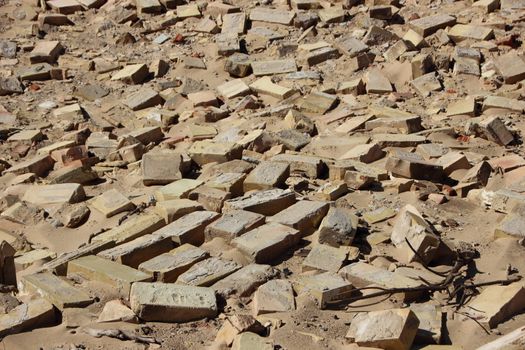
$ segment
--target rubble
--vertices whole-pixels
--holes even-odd
[[[297,0],[288,1],[76,0],[24,1],[4,0],[0,8],[0,224],[0,336],[5,349],[123,348],[260,349],[340,348],[357,349],[501,349],[522,338],[525,220],[525,154],[522,147],[525,73],[522,19],[525,6],[522,0],[436,1],[349,0],[341,1]]]

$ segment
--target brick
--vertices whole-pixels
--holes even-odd
[[[521,238],[525,237],[525,220],[523,215],[525,214],[525,204],[521,203],[517,203],[510,209],[508,213],[503,220],[499,223],[495,229],[494,234],[496,238],[503,237],[508,237],[508,236]]]
[[[203,206],[198,202],[193,200],[185,199],[174,199],[172,200],[162,201],[157,203],[155,207],[155,211],[159,216],[163,217],[166,223],[168,224],[181,217],[185,215],[199,210],[203,210]]]
[[[265,215],[273,215],[295,203],[295,195],[291,190],[273,189],[243,195],[244,196],[224,201],[223,212],[228,212],[234,210],[245,210]]]
[[[165,225],[164,219],[157,215],[152,213],[135,216],[125,221],[121,224],[92,238],[92,242],[102,242],[113,241],[117,244],[125,243],[141,236],[152,233]]]
[[[155,153],[149,152],[142,157],[142,163],[141,165],[144,185],[148,186],[153,185],[166,185],[174,181],[182,179],[183,176],[186,172],[187,167],[183,159],[183,154],[172,152]]]
[[[391,235],[391,241],[397,248],[402,250],[402,257],[407,262],[417,261],[421,257],[426,264],[436,255],[439,244],[439,239],[435,234],[431,225],[425,220],[417,209],[411,205],[407,205],[399,211],[394,224]],[[418,254],[419,257],[407,246],[406,239]]]
[[[442,325],[443,313],[440,305],[421,303],[415,304],[410,305],[410,307],[420,322],[414,343],[434,343],[438,344],[441,342],[442,334]]]
[[[357,229],[358,218],[347,209],[341,208],[330,208],[320,225],[318,230],[319,234],[318,241],[320,244],[324,244],[335,247],[343,246],[347,246],[351,244],[355,236]]]
[[[67,15],[72,14],[83,9],[80,3],[75,0],[52,0],[46,2],[48,6],[56,12]]]
[[[23,85],[17,78],[13,77],[9,77],[5,78],[0,78],[0,96],[15,94],[20,94],[24,92],[24,87]]]
[[[264,161],[259,163],[255,169],[251,171],[244,181],[243,187],[245,192],[252,190],[261,190],[270,189],[276,187],[280,187],[285,184],[285,180],[289,177],[290,167],[287,163],[268,161]]]
[[[232,346],[232,350],[252,349],[263,350],[270,350],[274,348],[274,341],[270,339],[262,337],[254,333],[250,332],[244,332],[237,335],[234,340]]]
[[[230,242],[233,239],[240,236],[245,233],[262,225],[265,223],[265,218],[263,215],[241,210],[234,210],[224,214],[217,220],[212,223],[205,228],[205,240],[208,241],[218,237],[223,238],[226,242]]]
[[[51,64],[55,63],[59,55],[63,52],[64,48],[59,41],[39,41],[31,52],[30,55],[30,62],[33,64],[46,62]]]
[[[525,63],[516,53],[512,52],[500,56],[495,59],[495,63],[496,67],[499,72],[503,77],[506,84],[513,84],[525,79]]]
[[[273,134],[274,142],[284,145],[286,149],[297,151],[307,145],[312,140],[309,134],[293,129],[284,129]]]
[[[343,9],[337,6],[332,6],[334,7],[324,8],[320,10],[319,10],[318,14],[321,21],[327,23],[335,23],[342,22],[344,19],[345,13]]]
[[[218,212],[221,212],[223,205],[225,201],[231,198],[231,194],[227,192],[218,189],[212,188],[205,186],[200,186],[194,190],[189,193],[189,198],[198,202],[207,210]]]
[[[161,254],[141,263],[138,267],[139,270],[144,272],[153,276],[155,281],[170,283],[175,282],[179,276],[188,270],[193,265],[209,257],[208,252],[189,244],[182,244],[182,245],[166,253]]]
[[[244,77],[250,74],[252,70],[251,65],[251,60],[250,56],[242,53],[234,53],[225,60],[224,66],[224,70],[233,76],[240,77]]]
[[[292,11],[285,11],[276,9],[272,9],[260,7],[256,7],[251,10],[249,17],[251,21],[258,21],[270,23],[275,23],[279,24],[290,25],[296,13]]]
[[[26,292],[38,294],[59,309],[62,310],[73,307],[83,307],[92,303],[93,301],[88,294],[74,287],[70,284],[62,279],[50,273],[36,273],[38,274],[26,275],[21,279],[22,289]]]
[[[312,247],[310,252],[303,261],[302,266],[302,271],[323,271],[337,272],[343,265],[347,258],[347,252],[343,249],[341,249],[327,245],[321,244],[317,244]]]
[[[525,102],[518,100],[499,96],[495,96],[491,95],[486,97],[483,102],[483,108],[482,106],[483,111],[492,108],[504,109],[517,112],[521,112],[525,111]]]
[[[447,34],[453,41],[457,43],[467,39],[478,40],[487,40],[491,39],[494,35],[493,30],[488,27],[478,26],[472,25],[456,24],[449,30]]]
[[[37,298],[29,300],[25,303],[18,305],[7,313],[0,315],[0,336],[4,337],[8,335],[33,330],[31,329],[42,327],[49,326],[55,323],[55,311],[52,304],[46,300],[41,298]]]
[[[289,164],[290,168],[290,174],[295,175],[303,175],[307,177],[312,179],[319,178],[325,169],[325,165],[319,157],[310,156],[306,155],[292,154],[280,154],[271,158],[272,161],[279,162],[283,162]]]
[[[232,240],[232,244],[244,254],[246,258],[252,262],[263,264],[272,262],[298,243],[300,236],[300,232],[290,227],[276,223],[269,223],[254,229]]]
[[[514,136],[507,128],[500,118],[496,116],[492,116],[482,120],[479,125],[485,135],[489,140],[505,146],[513,142],[514,140]]]
[[[71,203],[77,203],[85,199],[85,193],[83,187],[78,184],[70,184],[43,185],[37,186],[33,186],[24,194],[23,200],[37,205]]]
[[[235,79],[230,81],[229,81],[222,84],[217,87],[217,90],[220,95],[227,99],[231,99],[237,97],[244,96],[250,93],[250,88],[240,79]]]
[[[173,241],[168,237],[162,237],[152,234],[148,234],[137,238],[133,240],[108,249],[100,252],[97,255],[103,258],[118,262],[133,268],[137,268],[141,263],[150,259],[158,255],[166,252],[172,249]]]
[[[335,44],[337,48],[350,57],[355,57],[360,54],[368,51],[369,47],[361,41],[355,38],[341,37],[345,39],[340,41]]]
[[[186,5],[181,5],[177,6],[176,10],[177,12],[177,17],[183,19],[191,17],[200,17],[201,15],[199,8],[197,4],[190,4]]]
[[[201,140],[193,143],[188,152],[193,161],[194,161],[201,166],[207,163],[216,162],[221,163],[236,159],[240,159],[242,154],[242,149],[234,143],[228,142],[221,142],[221,143],[208,140]]]
[[[187,198],[190,192],[203,184],[203,181],[199,180],[187,179],[180,179],[173,182],[158,189],[154,194],[157,201],[163,201],[176,199]]]
[[[424,97],[428,96],[433,92],[442,90],[442,86],[441,83],[434,72],[432,72],[423,75],[415,79],[410,82],[411,85],[416,91],[418,93]]]
[[[331,272],[326,272],[316,275],[302,275],[295,278],[292,282],[295,290],[299,296],[306,294],[312,296],[318,303],[319,309],[325,309],[335,302],[340,302],[351,297],[353,288],[351,284],[340,276]]]
[[[242,298],[251,296],[254,291],[261,285],[278,275],[278,271],[269,265],[249,264],[217,282],[211,286],[218,294],[225,298],[234,295]]]
[[[134,203],[132,202],[126,197],[121,193],[115,189],[111,189],[94,198],[90,203],[91,206],[99,211],[104,214],[106,218],[108,218],[120,213],[134,209],[135,207]]]
[[[52,169],[55,162],[49,155],[40,155],[42,156],[37,156],[13,165],[13,166],[5,171],[5,173],[11,173],[17,175],[21,175],[27,173],[33,173],[38,176],[43,177]]]
[[[301,200],[272,216],[267,218],[267,222],[279,223],[293,228],[300,231],[303,236],[313,232],[317,227],[328,211],[329,203],[323,202]]]
[[[393,129],[398,133],[402,133],[407,134],[414,133],[422,130],[423,128],[421,124],[421,117],[417,116],[400,116],[398,117],[393,117],[379,118],[367,121],[365,124],[366,130],[383,129]]]
[[[467,312],[484,324],[487,324],[490,328],[494,328],[501,323],[520,313],[525,307],[525,289],[522,283],[515,283],[505,286],[496,285],[488,286],[468,304],[469,307]]]
[[[201,319],[207,317],[211,318],[216,316],[218,311],[216,298],[213,290],[209,288],[172,284],[158,283],[146,283],[138,282],[133,284],[130,295],[130,301],[131,307],[137,316],[146,321],[171,322],[184,322]]]
[[[231,193],[232,197],[240,196],[244,193],[243,188],[243,184],[246,174],[242,173],[222,173],[212,177],[206,182],[206,186],[211,188],[215,188]]]
[[[258,77],[259,76],[271,75],[288,73],[297,71],[297,66],[295,60],[291,59],[285,59],[283,60],[256,61],[252,61],[251,65],[254,75]]]
[[[346,336],[349,340],[356,343],[361,346],[380,347],[385,349],[406,350],[410,349],[418,328],[420,322],[414,313],[409,309],[392,309],[388,310],[374,311],[357,314],[352,321],[350,328]]]
[[[385,165],[385,169],[394,175],[408,178],[435,181],[440,181],[443,177],[443,166],[427,162],[420,155],[403,151],[398,151],[388,157]]]
[[[488,162],[482,161],[475,165],[467,171],[461,179],[461,182],[466,183],[478,183],[484,186],[488,183],[488,180],[492,171],[492,168]]]
[[[162,237],[170,237],[176,244],[181,245],[187,243],[199,246],[204,242],[204,233],[205,227],[218,218],[219,214],[214,212],[206,211],[197,211],[188,214],[174,221],[161,229],[156,231],[155,235]]]
[[[482,8],[486,13],[488,13],[493,12],[498,9],[500,4],[498,0],[480,0],[475,2],[471,5]]]
[[[233,75],[242,77],[248,75],[248,72],[251,71],[251,67],[250,60],[246,61],[244,58],[243,54],[238,53],[240,50],[240,43],[239,38],[237,34],[233,33],[225,32],[227,33],[222,33],[215,36],[215,40],[217,48],[217,54],[220,56],[231,56],[225,61],[225,65],[224,67],[226,71]]]
[[[124,102],[127,107],[134,111],[141,110],[147,108],[163,104],[163,100],[161,96],[155,91],[147,87],[143,87],[138,91],[128,96]]]
[[[313,91],[302,99],[299,106],[300,111],[308,113],[316,113],[323,114],[327,112],[332,109],[336,105],[338,100],[337,96],[330,94],[318,91]]]
[[[443,172],[447,175],[449,175],[453,172],[459,169],[470,169],[471,166],[466,156],[458,152],[449,152],[437,159],[435,163],[443,167]]]
[[[366,87],[367,93],[376,93],[378,94],[389,93],[393,91],[392,84],[385,75],[383,75],[379,70],[375,69],[368,72],[366,76]]]
[[[233,261],[212,257],[196,263],[183,273],[177,278],[177,283],[182,284],[205,287],[209,286],[240,269],[242,266]]]
[[[408,51],[409,51],[409,47],[408,46],[405,42],[404,40],[398,40],[395,44],[390,47],[383,55],[387,61],[394,61],[396,60]]]
[[[282,279],[278,279],[276,280],[271,280],[260,286],[254,294],[252,306],[253,308],[253,312],[256,316],[262,314],[278,312],[286,312],[295,310],[295,301],[294,294],[291,283],[289,281]]]
[[[285,99],[293,95],[296,92],[292,89],[275,84],[270,77],[263,77],[250,84],[250,88],[260,94],[267,95],[280,99]]]
[[[224,14],[222,18],[223,20],[221,31],[223,33],[227,33],[244,34],[246,27],[246,14],[243,12],[236,13],[232,13]]]
[[[423,36],[411,29],[409,29],[405,34],[402,39],[410,46],[416,49],[419,49],[428,45],[425,40]]]
[[[68,277],[75,276],[79,276],[84,279],[91,281],[96,281],[107,284],[114,288],[122,297],[127,298],[132,284],[136,282],[152,281],[152,276],[125,265],[96,256],[90,255],[69,262],[67,272]]]
[[[116,81],[121,81],[128,84],[139,84],[143,82],[146,78],[149,73],[148,67],[144,64],[136,64],[132,65],[128,65],[121,70],[116,73],[112,76],[111,80]]]
[[[44,136],[41,132],[40,130],[21,130],[21,131],[14,134],[10,136],[7,140],[11,142],[15,141],[19,141],[24,142],[24,141],[33,142],[37,142],[42,140]]]
[[[452,16],[445,14],[441,15],[437,15],[429,16],[410,21],[408,26],[417,33],[424,37],[426,37],[434,33],[440,29],[444,29],[448,26],[452,26],[456,23],[456,19]]]

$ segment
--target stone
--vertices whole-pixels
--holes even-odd
[[[34,48],[30,54],[30,62],[33,64],[46,62],[51,64],[55,63],[59,55],[63,52],[64,48],[59,41],[38,41]]]
[[[511,52],[497,57],[495,61],[496,68],[503,77],[506,84],[513,84],[525,79],[525,62],[516,54]]]
[[[434,15],[421,18],[413,20],[408,23],[410,28],[422,36],[426,37],[434,33],[440,29],[443,29],[449,26],[453,26],[456,22],[456,19],[452,16],[445,14],[440,15]]]
[[[286,59],[282,60],[258,61],[251,62],[251,67],[255,76],[260,76],[280,74],[288,73],[297,71],[297,66],[295,60],[291,59]]]
[[[5,78],[0,78],[0,96],[15,94],[20,94],[24,92],[24,87],[20,81],[17,78],[13,77],[9,77]]]
[[[425,264],[431,261],[437,252],[439,244],[439,239],[434,232],[432,226],[425,220],[417,209],[411,205],[407,205],[399,211],[394,224],[391,235],[391,241],[398,249],[402,250],[402,258],[409,262],[416,261],[421,258]],[[408,247],[407,240],[419,256],[416,256],[413,250]]]
[[[0,243],[0,283],[7,286],[17,286],[16,269],[14,260],[15,250],[7,241],[3,240]]]
[[[486,324],[491,328],[495,328],[499,324],[507,320],[517,314],[523,311],[525,307],[525,289],[522,283],[514,283],[506,286],[494,285],[485,287],[480,294],[475,297],[468,305],[468,314],[474,317],[484,324]]]
[[[367,93],[376,93],[378,94],[389,93],[393,91],[392,85],[388,78],[384,75],[378,70],[374,69],[369,71],[366,76],[366,89]]]
[[[525,237],[525,220],[523,214],[525,214],[525,203],[516,203],[502,221],[498,224],[494,232],[495,238],[502,237],[506,237],[511,236],[521,238]]]
[[[124,103],[127,107],[134,111],[156,106],[162,104],[163,100],[161,96],[155,91],[147,87],[143,87],[138,91],[128,96]]]
[[[0,315],[0,336],[3,337],[12,334],[29,331],[35,328],[49,326],[55,323],[55,311],[52,304],[42,298],[35,298],[17,306],[7,313]]]
[[[410,304],[410,308],[414,313],[420,322],[414,343],[434,343],[438,344],[441,343],[442,331],[442,324],[443,314],[441,306],[437,305],[424,303],[418,304]]]
[[[300,236],[300,232],[290,227],[276,223],[269,223],[258,227],[232,240],[231,244],[244,254],[247,259],[258,264],[270,263],[279,258],[286,252],[298,243]]]
[[[325,202],[301,200],[272,216],[267,218],[267,222],[278,223],[289,226],[301,232],[302,235],[306,235],[314,231],[317,227],[328,211],[329,205]]]
[[[244,77],[250,74],[252,69],[251,66],[251,60],[250,56],[242,53],[234,53],[225,60],[224,66],[224,70],[233,76],[240,77]]]
[[[239,35],[244,34],[246,27],[246,14],[243,12],[238,12],[236,13],[232,13],[224,14],[222,18],[222,22],[221,33],[234,33]]]
[[[109,300],[105,305],[98,317],[97,322],[103,323],[104,322],[123,322],[138,323],[138,320],[136,316],[133,311],[120,300]]]
[[[73,203],[77,203],[83,201],[85,198],[85,193],[82,185],[69,183],[70,184],[59,184],[49,185],[33,186],[24,194],[23,200],[38,205],[52,204]]]
[[[303,261],[302,266],[302,271],[323,271],[338,272],[343,265],[347,258],[347,252],[343,249],[341,249],[327,245],[321,244],[317,244],[312,247],[310,252]]]
[[[371,163],[379,159],[383,158],[385,152],[381,149],[377,143],[358,145],[354,147],[339,158],[340,159],[354,159],[360,161],[364,163]]]
[[[158,215],[164,218],[165,222],[168,224],[181,217],[185,215],[199,210],[203,210],[203,206],[198,202],[193,200],[185,199],[175,199],[171,200],[163,201],[156,203],[155,210]]]
[[[282,24],[286,25],[290,25],[296,13],[292,11],[285,11],[276,9],[272,9],[260,7],[254,7],[250,12],[249,19],[252,21],[258,21],[262,22]]]
[[[148,186],[153,185],[166,185],[181,179],[186,172],[187,168],[186,164],[183,159],[184,158],[182,154],[173,152],[167,152],[157,153],[149,152],[142,157],[142,163],[141,165],[144,185]]]
[[[218,311],[216,298],[212,289],[204,287],[199,287],[175,284],[137,282],[132,285],[130,296],[130,300],[131,308],[139,318],[145,321],[168,322],[186,322],[206,318],[211,318],[216,316]]]
[[[36,293],[48,301],[60,310],[73,307],[84,307],[92,303],[93,299],[89,295],[60,278],[50,273],[36,273],[38,274],[26,275],[21,280],[21,284],[25,292],[32,293]]]
[[[420,322],[414,313],[409,309],[392,309],[390,310],[373,311],[357,314],[352,321],[350,328],[346,336],[349,340],[356,343],[361,346],[379,347],[383,349],[392,350],[409,350],[415,337]]]
[[[188,152],[193,161],[194,161],[201,166],[207,163],[215,162],[222,163],[235,159],[240,159],[242,154],[242,149],[234,143],[228,142],[221,142],[221,143],[208,140],[201,140],[193,143]]]
[[[249,88],[260,94],[267,95],[280,99],[284,99],[288,98],[296,92],[294,90],[274,83],[270,77],[263,77],[250,84]]]
[[[203,181],[199,180],[187,179],[181,179],[172,182],[158,189],[154,194],[157,201],[163,201],[176,199],[187,198],[190,192],[203,184]]]
[[[263,350],[269,350],[274,349],[274,342],[270,339],[262,337],[254,333],[250,332],[244,332],[237,335],[234,340],[232,346],[232,350],[252,349]]]
[[[339,274],[347,280],[352,283],[352,285],[358,288],[369,286],[379,286],[383,288],[417,288],[422,286],[422,283],[394,271],[394,272],[363,262],[356,262],[349,265],[345,266],[339,270]],[[405,293],[401,293],[404,301],[411,301],[422,295],[421,293],[415,292],[407,292]]]
[[[289,164],[290,168],[290,174],[292,175],[305,176],[309,178],[314,179],[319,178],[325,170],[325,165],[322,160],[318,157],[306,155],[294,154],[280,154],[271,158],[272,161],[279,162],[283,162]]]
[[[257,213],[264,215],[273,215],[295,203],[295,195],[291,190],[271,189],[248,194],[234,199],[226,200],[223,207],[223,212],[228,212],[234,210],[244,210]]]
[[[205,240],[209,241],[215,238],[219,237],[223,239],[227,242],[229,242],[233,239],[264,224],[265,222],[265,217],[259,214],[241,210],[232,210],[232,211],[224,213],[219,219],[213,222],[205,228]]]
[[[414,179],[426,180],[438,182],[443,178],[443,166],[425,161],[419,154],[411,153],[397,150],[393,155],[388,157],[385,165],[385,169],[394,175]]]
[[[120,295],[124,297],[128,296],[132,284],[139,281],[152,281],[152,276],[125,265],[102,258],[98,256],[88,255],[69,262],[67,270],[68,277],[79,276],[84,279],[92,281],[96,281],[110,285]]]
[[[132,65],[128,65],[121,70],[114,74],[111,78],[111,80],[116,81],[121,81],[127,84],[139,84],[143,82],[146,78],[149,73],[148,67],[144,64],[136,64]]]
[[[185,272],[195,264],[209,257],[207,252],[197,247],[187,244],[182,244],[182,245],[166,253],[161,254],[148,260],[143,262],[138,266],[139,270],[153,276],[155,281],[170,283],[175,282],[179,276]]]
[[[222,279],[240,269],[242,266],[233,261],[221,259],[216,257],[212,257],[196,263],[183,273],[177,278],[177,283],[182,284],[207,287]]]
[[[135,204],[132,202],[125,196],[116,189],[111,189],[94,198],[90,203],[91,206],[99,211],[104,214],[106,218],[108,218],[123,212],[132,210],[135,208]]]
[[[306,294],[314,298],[317,302],[320,309],[325,309],[334,303],[341,302],[351,297],[352,293],[353,287],[350,283],[340,276],[331,272],[326,272],[316,275],[301,275],[292,280],[293,286],[298,296]]]
[[[253,190],[264,190],[284,186],[286,180],[289,176],[290,170],[289,164],[281,162],[263,161],[258,164],[256,168],[251,171],[244,181],[243,186],[245,192]]]
[[[295,310],[295,300],[292,285],[288,280],[280,279],[271,280],[259,286],[256,292],[254,293],[252,305],[254,315],[259,315],[269,313],[282,312],[286,312]]]
[[[120,264],[129,266],[136,269],[141,263],[163,253],[167,252],[173,248],[173,243],[170,237],[161,237],[157,235],[150,234],[142,236],[130,241],[100,252],[97,255],[103,258],[114,261],[119,262]]]
[[[38,176],[43,177],[52,169],[55,162],[49,155],[40,155],[42,156],[37,156],[16,164],[11,167],[4,172],[11,173],[17,175],[21,175],[27,173],[33,173]]]
[[[102,242],[113,241],[117,244],[125,243],[141,236],[149,234],[159,229],[165,225],[164,219],[153,213],[147,213],[147,214],[135,216],[125,221],[121,224],[92,238],[91,242]]]
[[[357,228],[358,218],[350,212],[350,210],[343,208],[330,208],[328,212],[320,224],[318,232],[319,233],[318,240],[319,243],[334,247],[347,246],[351,244],[355,236]]]
[[[278,275],[278,271],[269,265],[249,264],[217,282],[211,286],[218,294],[225,298],[234,295],[241,297],[249,297],[261,285]]]
[[[170,237],[176,244],[181,245],[187,243],[199,246],[204,242],[204,228],[214,221],[219,218],[219,214],[211,211],[197,211],[188,214],[174,221],[161,229],[156,231],[155,235],[162,237]]]
[[[250,93],[250,88],[240,79],[235,79],[230,81],[229,81],[222,84],[217,87],[217,90],[220,95],[227,99],[231,99],[237,97],[244,96]]]

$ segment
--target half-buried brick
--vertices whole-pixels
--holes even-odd
[[[64,184],[57,184],[51,185],[33,186],[28,189],[24,195],[23,200],[37,205],[50,204],[77,203],[85,199],[85,193],[82,186],[78,184],[68,183]]]
[[[92,303],[93,301],[87,293],[74,287],[70,284],[62,279],[50,273],[39,273],[25,276],[21,279],[22,288],[25,292],[38,294],[47,300],[60,310],[67,308],[78,307],[83,307]]]
[[[27,303],[21,304],[5,314],[0,315],[0,337],[26,331],[39,327],[48,326],[55,322],[55,311],[53,305],[46,300],[41,298],[35,298],[37,299],[28,300]]]
[[[252,193],[244,195],[244,196],[228,200],[224,202],[223,209],[224,212],[228,212],[234,210],[244,210],[266,215],[273,215],[283,210],[291,205],[296,201],[294,192],[290,190],[274,189]]]
[[[205,251],[199,248],[189,244],[184,244],[166,253],[162,254],[140,264],[138,269],[154,276],[155,281],[168,282],[175,282],[180,275],[188,270],[192,266],[198,262],[208,258],[208,253]]]
[[[298,295],[307,294],[316,299],[321,309],[325,309],[330,303],[342,301],[350,297],[352,292],[353,287],[350,283],[340,276],[331,272],[326,272],[315,275],[301,275],[292,281],[294,288]]]
[[[318,226],[321,221],[328,212],[329,206],[327,202],[311,201],[301,200],[271,217],[267,218],[267,222],[273,222],[283,224],[299,230],[303,236],[313,232]]]
[[[149,234],[135,239],[131,241],[103,251],[97,254],[98,256],[135,268],[139,267],[139,264],[152,258],[160,254],[167,252],[173,248],[173,243],[170,237],[161,237],[157,235]]]
[[[86,256],[70,262],[68,265],[68,276],[73,276],[77,275],[87,280],[100,282],[111,285],[112,287],[116,288],[119,294],[124,297],[128,297],[131,286],[134,282],[144,282],[152,280],[152,275],[143,272],[121,264],[96,256]]]
[[[154,283],[146,283],[138,282],[133,284],[130,295],[130,302],[132,310],[142,319],[146,321],[173,322],[186,322],[216,316],[218,311],[217,307],[217,303],[214,291],[210,288],[189,286],[176,284]]]
[[[122,224],[111,229],[97,236],[93,237],[92,242],[100,242],[113,241],[117,244],[125,243],[143,235],[149,234],[159,229],[165,225],[164,219],[153,213],[133,217]]]
[[[211,258],[198,262],[178,277],[177,282],[178,283],[197,286],[209,286],[240,269],[242,266],[233,261],[212,257]]]
[[[187,243],[199,246],[204,242],[204,233],[205,227],[218,218],[219,214],[215,212],[207,211],[195,211],[197,212],[190,213],[184,216],[161,229],[155,232],[155,235],[162,237],[169,237],[177,244],[181,245]]]
[[[278,258],[283,256],[288,250],[297,244],[300,238],[300,232],[288,226],[276,223],[269,223],[248,232],[243,235],[232,240],[232,245],[239,249],[250,261],[258,263],[268,263],[272,262]]]

